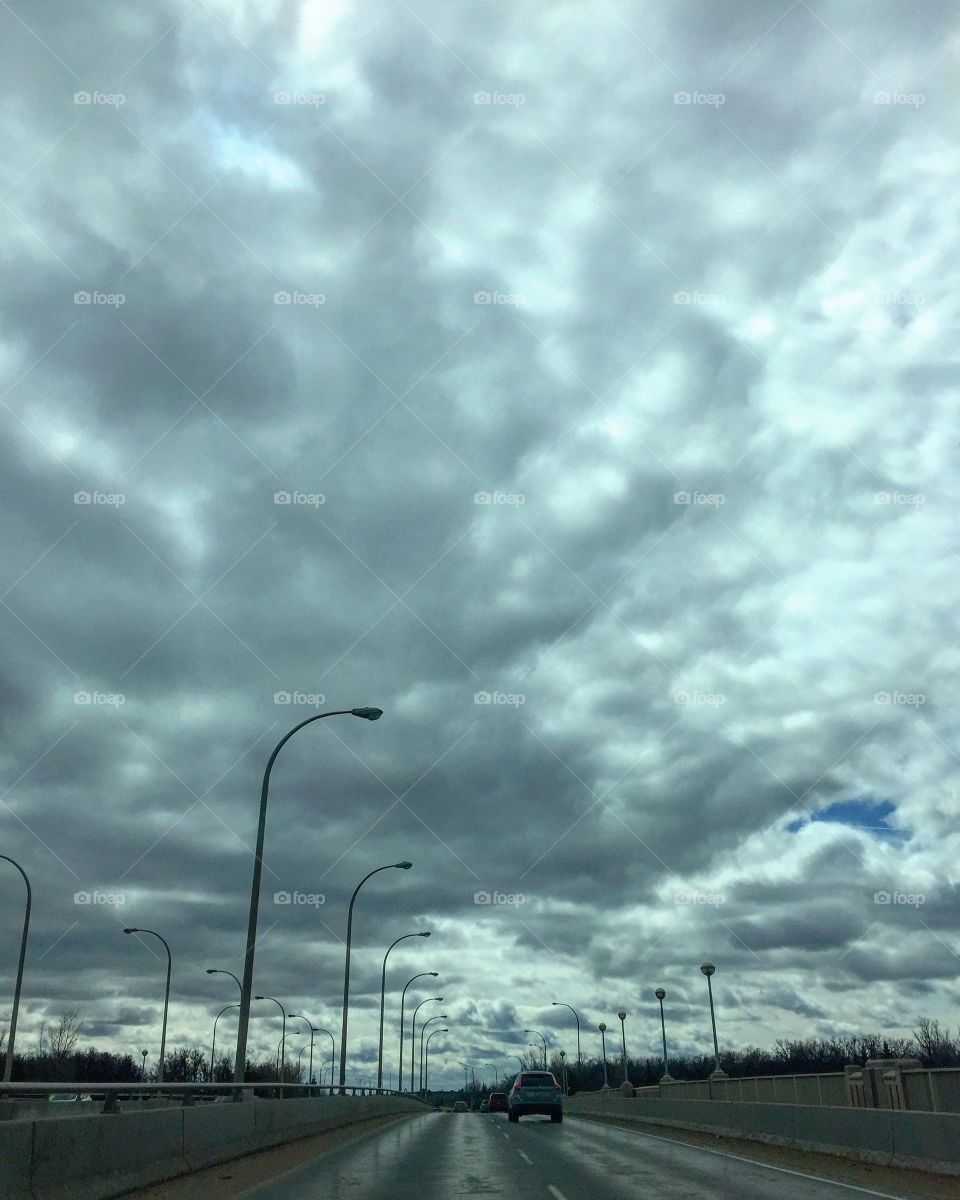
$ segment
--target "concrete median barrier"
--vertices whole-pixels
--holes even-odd
[[[328,1096],[309,1099],[285,1100],[247,1100],[237,1103],[198,1105],[141,1112],[95,1113],[90,1116],[0,1121],[0,1200],[108,1200],[131,1189],[144,1187],[248,1154],[319,1133],[379,1118],[427,1112],[425,1105],[411,1098],[396,1096]]]

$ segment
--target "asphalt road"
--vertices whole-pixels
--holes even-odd
[[[427,1114],[397,1123],[243,1193],[243,1200],[436,1200],[500,1197],[528,1200],[724,1200],[846,1200],[886,1194],[819,1180],[627,1130],[567,1116],[559,1126],[545,1118],[531,1117],[511,1126],[503,1114]]]

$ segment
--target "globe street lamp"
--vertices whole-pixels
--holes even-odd
[[[217,1023],[224,1012],[234,1008],[240,1008],[239,1004],[232,1004],[224,1007],[217,1015],[214,1022],[210,1066],[210,1077],[211,1083],[214,1079],[215,1061],[215,1048]]]
[[[422,1006],[427,1003],[432,1002],[442,1002],[443,996],[438,997],[427,998],[418,1005],[414,1012],[412,1020],[411,1037],[411,1056],[410,1079],[410,1093],[413,1094],[414,1090],[414,1074],[416,1059],[416,1035],[415,1031],[416,1023],[416,1016]]]
[[[524,1029],[524,1032],[534,1034],[540,1038],[543,1045],[543,1068],[546,1072],[547,1066],[547,1051],[546,1042],[544,1036],[536,1030],[528,1029]]]
[[[148,1055],[148,1050],[143,1048],[140,1052],[142,1056],[141,1077],[141,1083],[145,1082],[145,1066],[146,1058]]]
[[[622,1043],[623,1051],[623,1084],[629,1086],[626,1048],[625,1041],[625,1027],[624,1023],[627,1014],[626,1011],[621,1009],[617,1015],[621,1022]]]
[[[563,1002],[558,1002],[554,1001],[551,1005],[567,1007],[572,1012],[575,1017],[577,1030],[577,1054],[578,1070],[582,1070],[582,1058],[580,1044],[580,1022],[578,1014],[570,1005]]]
[[[609,1088],[606,1055],[605,1050],[605,1032],[607,1028],[606,1024],[601,1022],[598,1027],[599,1031],[601,1032],[604,1081],[603,1088]]]
[[[342,1090],[345,1085],[348,1019],[349,1013],[349,991],[353,910],[357,895],[365,882],[374,875],[384,870],[396,868],[406,870],[412,868],[412,863],[408,861],[383,865],[375,869],[362,878],[354,890],[349,904],[345,953],[344,984],[341,1038],[339,1084]]]
[[[559,1052],[559,1056],[561,1061],[562,1090],[564,1095],[568,1095],[569,1093],[567,1078],[566,1057],[566,1053],[562,1048]]]
[[[238,1083],[245,1082],[246,1050],[253,983],[254,959],[257,935],[258,914],[269,785],[272,768],[281,749],[294,734],[308,724],[323,718],[338,715],[351,715],[370,721],[378,720],[383,715],[380,708],[355,708],[315,714],[293,727],[277,744],[267,762],[262,783],[254,868],[251,890],[247,938],[245,953],[234,1080]]]
[[[4,1082],[10,1082],[12,1077],[16,1033],[23,975],[28,936],[32,902],[32,889],[27,875],[18,862],[6,855],[0,855],[0,859],[10,862],[20,873],[26,886],[26,900],[24,921],[22,930],[20,947],[9,1030],[7,1041],[4,1074]]]
[[[711,1074],[710,1078],[725,1078],[727,1073],[722,1070],[720,1063],[712,991],[711,978],[717,969],[712,962],[705,962],[700,967],[701,972],[705,975],[707,979],[715,1057],[715,1070]]]
[[[665,1029],[663,1005],[663,1001],[666,996],[666,992],[662,987],[658,987],[655,991],[655,995],[658,999],[660,1007],[663,1053],[664,1072],[660,1082],[665,1082],[672,1081],[672,1077],[669,1073],[667,1058],[667,1047],[665,1035]]]
[[[429,1067],[429,1045],[431,1040],[436,1034],[449,1032],[449,1028],[441,1028],[431,1031],[430,1035],[426,1038],[424,1068],[423,1085],[424,1096],[428,1093],[429,1089],[428,1085]]]
[[[434,971],[417,974],[411,978],[403,988],[401,1000],[400,1039],[398,1081],[398,1091],[403,1092],[403,1064],[404,1042],[404,1020],[405,998],[406,992],[410,985],[417,979],[423,977],[438,977],[438,973]]]
[[[449,1019],[446,1013],[441,1015],[432,1017],[422,1023],[420,1038],[420,1070],[419,1075],[420,1091],[423,1092],[424,1086],[424,1032],[427,1026],[436,1020],[440,1019],[445,1020]]]
[[[276,998],[263,995],[256,995],[253,999],[260,1000],[271,1000],[279,1005],[282,1015],[282,1034],[278,1056],[278,1073],[282,1097],[283,1073],[282,1069],[285,1065],[285,1046],[286,1020],[287,1016],[284,1005]]]
[[[401,941],[411,937],[420,937],[427,938],[431,936],[430,931],[424,931],[402,935],[388,947],[383,962],[381,984],[380,1023],[379,1036],[378,1064],[377,1085],[378,1090],[382,1089],[383,1069],[383,1047],[385,1000],[385,984],[387,960],[392,949]]]
[[[160,1056],[158,1067],[158,1083],[162,1083],[164,1074],[165,1044],[169,1003],[170,984],[172,965],[172,958],[169,946],[164,938],[154,931],[135,927],[127,927],[123,929],[124,934],[147,933],[157,937],[164,945],[167,955],[167,968],[161,1039]]]

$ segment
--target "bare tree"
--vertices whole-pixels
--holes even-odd
[[[62,1063],[75,1052],[83,1028],[77,1010],[69,1010],[60,1014],[56,1026],[51,1028],[48,1034],[48,1045],[49,1053],[57,1063]]]

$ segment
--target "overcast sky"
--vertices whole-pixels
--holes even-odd
[[[356,902],[350,1074],[375,1071],[380,968],[387,944],[417,929],[390,957],[387,1068],[395,1071],[399,989],[413,974],[434,969],[451,1033],[435,1038],[433,1082],[459,1082],[459,1060],[508,1066],[534,1029],[575,1055],[571,1003],[584,1019],[584,1053],[600,1052],[596,1024],[625,1006],[630,1054],[659,1052],[655,986],[666,987],[667,1034],[678,1053],[711,1048],[703,959],[712,958],[721,1046],[866,1030],[906,1034],[921,1014],[955,1025],[960,1004],[957,554],[957,12],[951,0],[663,0],[629,3],[270,0],[0,2],[6,100],[2,110],[2,706],[0,850],[25,866],[35,889],[19,1046],[64,1009],[77,1009],[96,1045],[157,1056],[165,961],[157,939],[123,937],[127,923],[160,931],[174,951],[169,1046],[209,1043],[213,1017],[237,989],[206,966],[241,972],[260,781],[269,751],[292,724],[323,708],[381,705],[377,724],[339,717],[307,727],[282,751],[273,774],[255,986],[338,1033],[347,899],[366,871],[408,857],[414,870],[377,874]],[[0,1020],[7,1022],[22,913],[20,876],[0,862]],[[250,1050],[273,1055],[281,1033],[274,1005],[254,1004]]]

